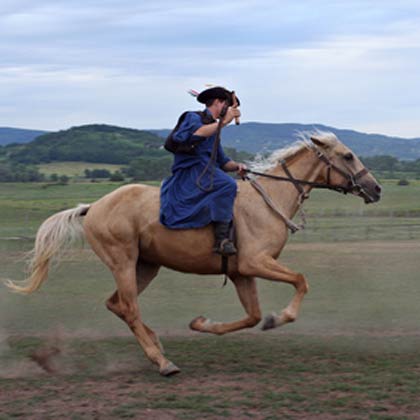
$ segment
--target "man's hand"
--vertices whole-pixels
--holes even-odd
[[[232,107],[229,107],[226,112],[225,116],[223,119],[223,125],[225,126],[229,124],[235,118],[239,118],[241,115],[240,110],[236,108]]]
[[[245,179],[247,172],[246,172],[248,168],[246,167],[248,166],[242,163],[238,163],[237,174],[243,179]]]
[[[223,166],[223,170],[227,172],[233,172],[237,171],[237,173],[240,177],[244,178],[246,174],[247,167],[245,164],[236,162],[237,161],[230,160]]]

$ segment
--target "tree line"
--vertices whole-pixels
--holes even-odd
[[[149,156],[145,157],[141,156],[130,160],[128,164],[116,171],[112,172],[105,168],[95,169],[86,169],[84,173],[84,177],[91,180],[98,179],[105,179],[117,182],[121,182],[125,180],[143,181],[148,180],[160,180],[170,175],[173,158],[169,153],[164,153],[158,156]],[[362,162],[379,178],[415,178],[420,179],[420,159],[409,161],[399,160],[393,156],[385,155],[361,158]],[[39,168],[33,164],[26,164],[4,159],[0,151],[0,182],[50,182],[66,184],[70,178],[65,175],[61,175],[53,174],[48,176],[40,172]],[[239,152],[234,149],[225,148],[227,155],[237,161],[249,161],[252,157],[248,152]]]
[[[379,172],[385,172],[384,176],[385,175],[391,176],[396,173],[410,173],[420,177],[420,159],[414,160],[413,161],[401,160],[389,155],[380,155],[369,157],[361,158],[362,162],[369,168],[374,171]]]

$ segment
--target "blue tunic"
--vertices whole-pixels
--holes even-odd
[[[201,179],[201,188],[197,185],[197,181],[210,159],[215,138],[215,134],[200,142],[195,148],[196,154],[192,155],[181,153],[175,154],[172,170],[172,175],[162,182],[161,193],[160,222],[167,227],[174,229],[197,228],[205,226],[214,221],[223,222],[230,222],[232,218],[233,206],[237,189],[236,181],[222,170],[223,166],[232,159],[226,156],[220,144],[218,150],[215,168],[210,168]],[[199,115],[193,112],[189,112],[173,136],[174,141],[180,142],[189,141],[193,135],[203,124]],[[213,187],[210,192],[202,190],[210,187],[211,177],[213,172]]]

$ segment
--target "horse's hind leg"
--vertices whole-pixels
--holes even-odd
[[[137,296],[139,296],[147,287],[156,276],[160,268],[160,265],[154,265],[144,262],[139,259],[137,263],[136,269],[137,291]],[[122,319],[122,314],[120,310],[119,301],[119,295],[117,289],[107,301],[106,304],[107,308],[115,314]],[[144,322],[143,324],[148,334],[153,341],[160,349],[163,354],[164,352],[163,347],[158,337],[153,330],[151,330]]]
[[[144,262],[140,258],[137,263],[136,271],[136,275],[138,292],[138,296],[140,295],[157,275],[160,269],[160,265],[156,265]],[[164,352],[163,347],[156,333],[145,324],[143,323],[149,335],[153,341],[160,349],[163,354]]]
[[[250,328],[256,325],[261,319],[261,314],[258,300],[258,296],[255,279],[252,277],[236,276],[231,278],[235,286],[239,298],[247,314],[245,318],[241,320],[227,323],[214,322],[202,316],[195,318],[190,324],[190,328],[197,331],[217,334],[220,335],[230,332],[246,328]]]
[[[136,278],[136,259],[131,259],[126,260],[123,255],[119,255],[118,264],[113,267],[112,271],[117,284],[117,293],[118,299],[114,297],[114,303],[118,303],[118,314],[127,324],[132,331],[148,358],[154,363],[159,366],[160,374],[167,376],[179,372],[179,369],[171,362],[164,357],[159,347],[150,336],[147,327],[142,323],[137,300],[138,288]]]
[[[107,302],[108,307],[120,317],[130,328],[148,358],[155,364],[159,366],[160,373],[166,376],[179,372],[178,368],[163,356],[158,344],[154,341],[150,334],[150,330],[142,323],[137,300],[138,294],[144,287],[141,281],[137,282],[137,264],[139,256],[138,239],[129,225],[127,220],[123,218],[112,224],[112,230],[104,229],[102,225],[98,226],[90,219],[85,220],[84,227],[86,237],[94,251],[109,268],[113,274],[117,287],[117,291]],[[147,280],[144,284],[148,285]]]

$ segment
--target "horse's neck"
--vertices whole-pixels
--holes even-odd
[[[299,192],[292,182],[278,181],[273,179],[260,177],[259,181],[270,196],[271,198],[284,213],[287,217],[292,218],[298,209],[299,205]],[[292,157],[286,160],[287,167],[294,178],[307,181],[314,182],[319,177],[322,166],[322,162],[318,159],[313,151],[305,148]],[[287,176],[281,164],[277,164],[274,168],[268,171],[267,174],[279,176]],[[305,192],[309,194],[311,187],[309,186],[302,186]]]

